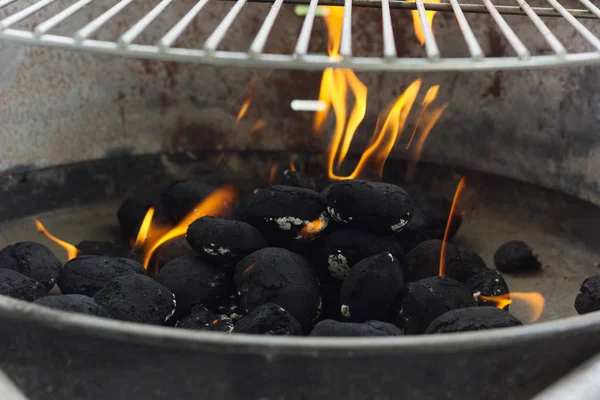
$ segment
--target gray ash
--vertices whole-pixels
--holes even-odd
[[[220,300],[228,296],[230,287],[230,277],[224,270],[208,264],[196,255],[185,255],[171,261],[161,269],[156,277],[156,280],[174,293],[177,299],[178,313],[184,315],[188,313],[191,308],[196,305],[201,304],[212,310],[216,310]]]
[[[440,257],[442,242],[441,240],[433,239],[421,243],[406,254],[404,267],[405,279],[407,282],[416,281],[429,277],[438,275],[439,271]],[[446,243],[445,262],[445,274],[452,278],[462,282],[471,277],[487,270],[487,266],[481,257],[473,251],[456,246],[450,243]]]
[[[470,277],[464,282],[465,286],[469,287],[473,294],[478,292],[482,295],[487,296],[497,296],[509,293],[509,288],[501,273],[497,270],[493,269],[486,269],[475,275]],[[479,297],[478,302],[480,306],[494,306],[494,303],[480,298]],[[508,305],[504,308],[508,311]]]
[[[462,308],[449,311],[435,319],[427,328],[425,333],[429,334],[436,333],[443,333],[473,331],[516,326],[522,325],[521,321],[507,311],[493,307],[483,306],[478,307]]]
[[[385,233],[399,233],[409,222],[412,215],[412,202],[407,192],[399,186],[387,183],[355,180],[343,180],[330,185],[324,192],[328,212],[335,220],[348,226],[371,231]]]
[[[257,307],[236,323],[233,330],[234,333],[262,334],[273,335],[302,335],[302,328],[299,322],[288,312],[283,308],[276,304],[266,303]]]
[[[176,181],[162,190],[160,198],[162,207],[164,213],[173,223],[177,223],[215,190],[213,186],[203,183],[191,180]]]
[[[407,334],[420,334],[424,332],[432,321],[441,315],[451,310],[460,308],[473,307],[478,306],[471,291],[459,282],[446,276],[441,277],[437,276],[410,283],[406,286],[406,290],[402,304],[402,308],[400,318],[402,322],[404,330]]]
[[[41,297],[45,296],[46,292],[46,288],[41,283],[22,274],[14,270],[4,268],[0,268],[0,295],[3,295],[22,300],[31,302],[36,300]]]
[[[275,185],[258,191],[247,198],[240,211],[244,217],[245,221],[257,228],[265,237],[271,245],[278,245],[287,246],[296,241],[305,241],[307,237],[301,235],[302,229],[312,221],[319,220],[323,223],[323,229],[327,226],[329,219],[323,198],[321,194],[312,190],[280,185]],[[314,239],[319,235],[311,235],[308,239]]]
[[[267,242],[263,235],[253,226],[245,222],[238,221],[214,217],[208,216],[197,219],[188,228],[186,237],[189,244],[198,254],[201,258],[218,266],[232,268],[243,258],[253,252],[268,246]]]
[[[532,249],[525,243],[521,241],[512,241],[504,244],[498,249],[494,255],[494,262],[497,269],[505,273],[514,273],[536,271],[541,268],[541,264],[533,253]]]
[[[299,321],[305,331],[309,330],[320,314],[321,302],[319,290],[319,283],[313,265],[304,257],[283,248],[267,248],[256,251],[243,259],[235,266],[235,283],[240,296],[242,308],[248,313],[262,304],[273,303],[283,307]]]
[[[75,246],[78,251],[78,255],[94,255],[111,257],[122,258],[129,258],[134,260],[138,260],[138,256],[134,253],[132,249],[121,245],[106,241],[83,240]]]
[[[20,242],[6,247],[0,251],[0,268],[5,268],[14,270],[43,284],[47,291],[51,290],[60,275],[62,263],[47,247],[35,242]]]
[[[236,295],[232,295],[221,299],[218,304],[217,309],[218,314],[224,314],[229,316],[235,320],[239,319],[243,313],[240,304],[240,299]]]
[[[107,310],[110,315],[116,319],[149,324],[162,325],[168,324],[175,313],[176,303],[175,295],[165,287],[150,277],[139,274],[130,274],[123,276],[117,277],[110,282],[93,297],[95,301]]]
[[[403,260],[404,254],[402,249],[393,236],[386,235],[382,236],[360,230],[345,228],[343,229],[334,231],[327,235],[321,238],[316,242],[312,257],[313,261],[321,271],[327,271],[332,276],[337,279],[343,280],[351,268],[361,260],[369,256],[384,252],[390,252],[396,259]]]
[[[344,322],[329,319],[318,322],[310,333],[310,336],[346,337],[358,337],[381,336],[398,336],[403,335],[403,331],[394,325],[389,323],[373,320],[362,323]]]
[[[94,296],[97,292],[106,286],[115,277],[127,275],[135,273],[145,275],[145,272],[141,264],[133,260],[125,258],[114,258],[103,256],[79,256],[67,262],[64,266],[60,277],[57,282],[60,289],[63,294],[78,294],[90,296]]]
[[[179,328],[223,332],[230,333],[233,329],[233,321],[229,316],[212,312],[202,305],[196,305],[191,309],[190,314],[178,321],[175,326]]]
[[[575,300],[574,306],[579,314],[584,314],[600,310],[600,275],[596,275],[585,279],[580,288],[580,292],[577,296]]]
[[[34,303],[36,304],[63,311],[71,312],[107,318],[111,318],[111,316],[107,311],[107,310],[100,305],[92,298],[84,295],[74,294],[67,294],[69,295],[51,296],[42,297]]]
[[[342,283],[340,295],[341,312],[344,317],[353,321],[361,322],[371,319],[383,320],[389,316],[392,304],[403,288],[404,281],[401,266],[397,259],[389,251],[365,258],[356,264],[350,271]]]

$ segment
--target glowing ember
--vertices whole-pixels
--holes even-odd
[[[155,210],[152,206],[147,212],[143,220],[139,230],[133,247],[138,248],[142,248],[146,240],[155,211]]]
[[[67,259],[70,260],[78,256],[78,250],[75,246],[56,237],[47,231],[43,224],[39,220],[34,218],[37,230],[44,235],[57,244],[65,249],[67,254]]]
[[[412,10],[413,23],[415,35],[423,47],[425,41],[423,29],[419,15],[418,10]],[[429,27],[433,30],[432,23],[435,15],[438,12],[434,11],[426,11],[427,18]],[[433,3],[439,3],[441,0],[429,0],[426,2]],[[414,2],[416,0],[407,0],[410,2]]]
[[[496,296],[489,296],[479,295],[480,299],[494,303],[495,306],[502,309],[511,304],[516,300],[524,303],[531,312],[531,318],[528,322],[533,322],[539,319],[543,312],[545,304],[545,299],[539,292],[513,292]]]
[[[242,273],[242,275],[246,275],[247,274],[253,270],[256,264],[254,263],[252,264],[245,269]]]
[[[303,227],[298,235],[304,239],[308,239],[312,238],[324,229],[326,228],[327,224],[323,218],[319,218],[310,222]]]
[[[152,225],[148,230],[143,251],[143,266],[147,269],[152,256],[159,246],[172,239],[185,235],[189,225],[197,219],[204,216],[222,216],[228,211],[237,195],[235,188],[231,186],[224,186],[215,190],[205,199],[199,204],[174,227],[163,234],[154,234]]]
[[[216,319],[212,321],[212,325],[216,325],[219,321],[220,320]]]
[[[453,200],[448,219],[445,230],[440,253],[439,272],[439,276],[444,276],[445,272],[445,256],[446,244],[451,225],[452,218],[454,215],[456,205],[461,193],[464,188],[466,184],[466,178],[462,177],[459,182],[456,189]]]

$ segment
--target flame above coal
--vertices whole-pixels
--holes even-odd
[[[67,242],[56,237],[50,233],[38,219],[34,218],[37,230],[55,243],[62,247],[66,251],[67,255],[67,259],[70,260],[78,256],[79,251],[77,247]]]

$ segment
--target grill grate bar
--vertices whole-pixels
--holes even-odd
[[[484,56],[483,51],[480,46],[459,5],[457,0],[449,0],[452,6],[459,25],[462,32],[472,58],[477,61],[482,60]]]
[[[352,0],[345,0],[341,37],[340,49],[339,52],[342,57],[347,58],[352,57]]]
[[[283,0],[276,0],[274,4],[273,4],[260,29],[250,47],[250,55],[255,56],[262,52],[269,34],[280,10]]]
[[[396,45],[395,43],[392,25],[390,8],[389,7],[389,0],[382,0],[382,30],[384,50],[383,49],[385,59],[393,59],[397,57]]]
[[[535,12],[529,5],[525,0],[517,0],[520,6],[525,12],[535,25],[551,47],[557,56],[563,56],[567,54],[567,50]]]
[[[436,61],[440,59],[440,53],[435,38],[431,29],[429,26],[427,17],[424,5],[422,0],[416,0],[417,9],[419,16],[424,36],[424,40],[427,56],[430,61]]]
[[[297,42],[294,53],[295,58],[300,58],[304,56],[307,52],[312,30],[312,28],[319,0],[311,0],[309,7],[302,26]]]
[[[75,40],[79,43],[86,39],[90,36],[94,34],[99,28],[107,22],[114,17],[134,0],[122,0],[116,4],[92,21],[75,33]]]
[[[245,4],[247,0],[238,0],[235,4],[225,17],[209,37],[206,41],[204,45],[204,50],[209,54],[214,52],[218,46],[231,25]]]
[[[176,41],[202,9],[208,2],[210,0],[200,0],[160,39],[158,45],[162,52],[173,45],[172,44]]]
[[[494,6],[490,0],[483,0],[483,2],[490,14],[509,43],[513,48],[517,54],[519,59],[525,59],[530,57],[530,53],[522,42],[515,33],[502,16],[497,10]]]
[[[95,0],[80,0],[56,14],[52,17],[36,26],[34,29],[35,34],[38,36],[44,34],[55,27],[62,22],[90,3]]]
[[[0,20],[0,30],[5,29],[13,25],[30,16],[36,12],[56,1],[57,0],[41,0],[28,7],[10,16]]]
[[[556,0],[548,0],[549,3],[570,23],[577,31],[580,34],[593,46],[600,52],[600,40],[591,32],[580,22],[574,17]]]
[[[140,35],[151,28],[160,29],[155,22],[170,7],[180,3],[173,0],[152,0],[151,9],[132,21],[125,32],[116,40],[92,40],[92,35],[108,30],[104,25],[132,4],[136,5],[133,0],[120,0],[82,27],[62,35],[51,35],[49,31],[95,1],[93,0],[70,0],[68,5],[40,23],[23,24],[34,28],[12,29],[17,23],[33,19],[36,13],[62,3],[55,0],[0,0],[4,18],[0,20],[0,38],[17,42],[131,57],[185,62],[252,67],[322,70],[326,68],[349,68],[357,70],[432,71],[490,70],[556,67],[562,65],[600,64],[600,36],[595,35],[600,18],[600,8],[588,0],[578,0],[584,9],[568,9],[558,0],[548,0],[549,7],[531,7],[526,0],[517,0],[518,6],[495,5],[492,0],[481,0],[481,4],[462,4],[460,0],[449,0],[445,3],[427,3],[423,0],[408,1],[392,0],[233,0],[224,17],[216,22],[216,29],[208,33],[208,38],[200,48],[186,47],[173,47],[184,32],[207,7],[211,0],[194,0],[181,18],[175,19],[155,44],[135,44]],[[352,24],[354,10],[357,6],[380,7],[382,28],[380,38],[383,44],[382,53],[367,57],[354,54]],[[322,5],[335,5],[343,7],[340,11],[341,24],[339,57],[307,52],[312,39],[314,23]],[[428,22],[428,11],[452,11],[469,52],[464,57],[442,58],[439,45]],[[399,56],[394,34],[392,9],[414,9],[422,26],[424,51],[423,56]],[[467,12],[484,12],[492,18],[517,55],[508,57],[485,57],[482,47],[466,17]],[[269,3],[271,7],[262,20],[257,32],[246,51],[218,51],[220,44],[230,36],[234,22],[244,27],[240,11],[248,4],[254,2]],[[280,53],[264,53],[277,22],[284,19],[283,8],[291,4],[307,4],[305,19],[297,21],[302,24],[291,55],[283,49]],[[552,55],[540,54],[544,50],[530,50],[524,45],[522,38],[503,15],[523,14],[532,22],[553,51]],[[571,40],[567,30],[558,29],[542,20],[541,16],[552,16],[566,20],[595,50],[569,53],[561,42]],[[588,25],[581,24],[581,18],[593,18]],[[357,18],[358,30],[363,27]],[[286,13],[285,18],[294,17]]]

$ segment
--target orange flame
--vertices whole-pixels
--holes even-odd
[[[154,207],[150,207],[147,212],[143,220],[134,243],[134,248],[139,248],[143,247],[149,232],[150,227],[155,211]]]
[[[434,85],[428,89],[424,98],[422,102],[422,108],[418,118],[414,129],[410,139],[405,149],[409,149],[412,143],[424,113],[429,105],[437,98],[437,94],[439,90],[440,85]]]
[[[223,151],[215,160],[214,163],[214,165],[219,165],[222,161],[223,160],[225,155]]]
[[[188,214],[174,227],[163,234],[154,234],[152,225],[149,227],[146,238],[144,241],[143,258],[143,266],[147,269],[153,254],[161,245],[168,241],[185,235],[189,225],[197,219],[204,216],[221,216],[226,213],[237,196],[237,192],[235,188],[231,186],[223,186],[215,190]]]
[[[426,141],[430,132],[437,122],[446,108],[448,104],[445,104],[440,107],[428,112],[424,113],[422,119],[426,121],[421,130],[421,133],[417,142],[414,149],[411,161],[407,169],[407,180],[410,180],[420,160],[421,155]],[[418,124],[415,130],[417,130]]]
[[[249,85],[245,91],[241,94],[240,98],[244,98],[242,105],[236,119],[236,128],[240,121],[246,114],[251,104],[254,94],[256,87],[256,76],[257,75],[253,74]],[[244,92],[246,94],[244,97]]]
[[[290,162],[289,166],[289,170],[292,172],[296,172],[296,168],[294,163],[292,162]]]
[[[250,130],[249,134],[252,135],[259,132],[263,130],[267,125],[266,121],[263,119],[259,119],[253,124]]]
[[[277,177],[277,173],[279,168],[279,164],[277,163],[276,163],[272,165],[269,172],[269,176],[268,183],[269,185],[273,185]]]
[[[34,218],[37,230],[41,233],[60,246],[64,248],[67,254],[67,259],[70,260],[78,256],[79,250],[73,245],[56,237],[47,231],[43,224],[39,220]]]
[[[421,22],[418,11],[416,10],[412,10],[413,24],[415,35],[419,41],[422,47],[425,41],[423,28]],[[427,18],[429,27],[433,30],[432,24],[435,14],[436,16],[437,11],[425,11]],[[439,3],[441,0],[429,0],[426,2],[435,3]],[[410,2],[414,2],[416,0],[406,0]]]
[[[540,318],[543,313],[545,302],[545,298],[539,292],[513,292],[496,296],[489,296],[479,295],[480,299],[494,303],[495,306],[502,309],[511,304],[516,300],[523,302],[528,307],[531,312],[531,318],[528,322],[534,322]]]
[[[312,221],[306,224],[301,230],[299,234],[300,237],[306,239],[312,239],[327,227],[327,223],[325,219],[321,218]]]
[[[245,275],[252,271],[255,268],[256,264],[254,263],[252,264],[245,269],[242,273],[242,275]]]
[[[451,225],[452,218],[454,214],[457,202],[460,196],[460,194],[464,188],[466,184],[466,178],[462,177],[459,182],[456,189],[453,200],[449,215],[444,234],[441,249],[440,255],[439,270],[439,276],[444,276],[445,272],[445,256],[446,244]]]

